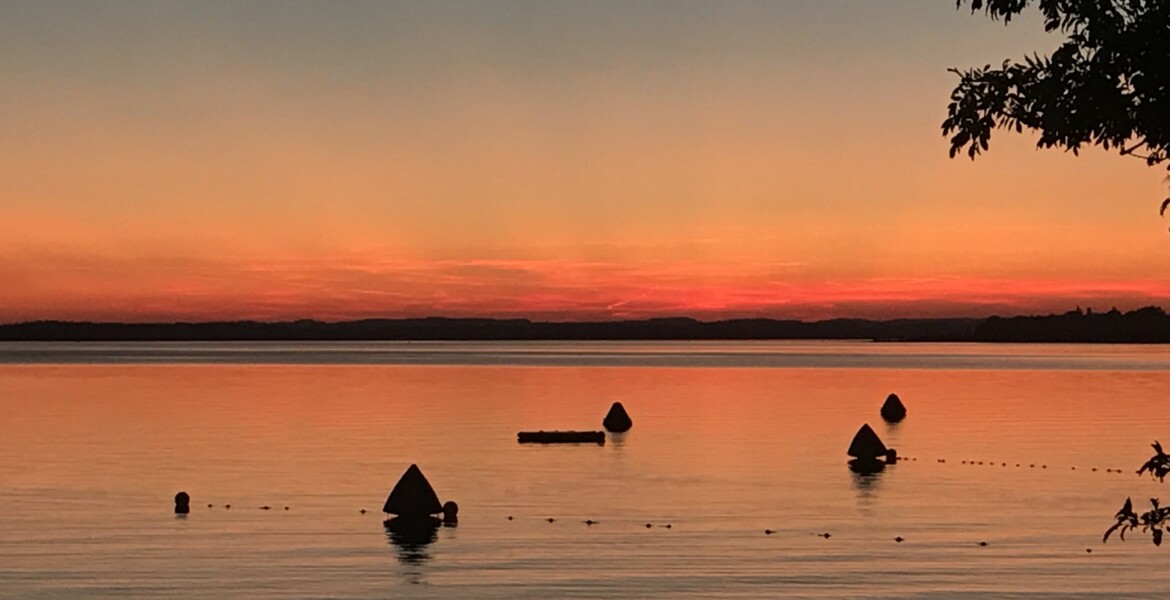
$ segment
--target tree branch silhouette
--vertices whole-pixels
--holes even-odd
[[[1084,146],[1097,146],[1144,160],[1149,167],[1165,164],[1170,167],[1170,2],[1143,0],[956,0],[959,8],[969,3],[972,13],[984,12],[992,19],[1008,22],[1034,4],[1043,16],[1045,31],[1064,33],[1065,41],[1050,55],[1026,55],[1021,62],[1005,60],[998,66],[987,65],[963,70],[952,68],[960,80],[952,92],[942,130],[949,137],[951,158],[965,152],[972,160],[988,149],[993,130],[1038,131],[1037,148],[1062,148],[1077,155]],[[1134,151],[1144,147],[1148,151],[1139,155]]]

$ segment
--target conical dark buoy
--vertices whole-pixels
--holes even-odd
[[[849,461],[850,469],[860,474],[874,474],[882,471],[887,464],[895,464],[897,459],[896,451],[891,448],[887,448],[878,436],[868,424],[864,424],[854,437],[847,452],[854,460]]]
[[[873,429],[868,424],[864,424],[859,430],[853,439],[847,451],[848,456],[865,460],[883,458],[887,455],[889,451]]]
[[[175,508],[174,510],[175,514],[190,514],[190,509],[189,505],[190,501],[190,497],[186,492],[180,491],[174,496]]]
[[[621,402],[614,402],[609,411],[603,420],[603,427],[608,431],[614,433],[619,433],[628,431],[632,426],[632,421]]]
[[[400,517],[409,519],[426,517],[443,511],[437,495],[417,465],[412,464],[401,477],[390,493],[383,507],[383,511]]]
[[[890,393],[881,408],[880,413],[883,419],[890,423],[898,423],[904,419],[907,411],[904,405],[896,393]]]

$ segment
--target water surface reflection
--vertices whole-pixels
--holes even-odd
[[[399,560],[406,564],[418,565],[424,563],[431,558],[427,550],[430,545],[437,540],[438,523],[433,520],[413,520],[397,518],[385,520],[384,525],[389,543],[396,548]]]

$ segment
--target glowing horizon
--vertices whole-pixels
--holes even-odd
[[[953,8],[902,2],[744,4],[726,8],[694,2],[320,5],[253,2],[240,6],[31,3],[0,6],[0,126],[11,141],[0,146],[0,322],[59,320],[124,321],[470,316],[589,320],[666,316],[783,318],[979,316],[1170,305],[1170,238],[1156,212],[1164,172],[1096,150],[1076,156],[1033,149],[1030,137],[999,132],[980,161],[949,160],[939,126],[953,79],[945,68],[981,64],[1052,47],[1035,17],[1005,27]]]

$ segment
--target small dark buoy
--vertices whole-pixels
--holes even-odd
[[[215,505],[210,503],[208,504],[207,505],[208,508],[213,508],[214,506]]]
[[[904,541],[904,538],[900,537],[902,536],[898,536],[894,538],[894,540],[896,543],[900,543]]]
[[[266,510],[264,511],[271,510],[271,507],[267,505],[265,505],[260,507],[259,506],[260,510]]]
[[[363,515],[367,513],[366,509],[360,509],[359,513]]]
[[[773,532],[775,531],[769,529],[765,529],[764,532],[765,535],[771,535],[776,532]]]
[[[645,528],[652,528],[652,524],[650,523],[646,523],[645,526]]]
[[[590,519],[588,519],[583,522],[588,526],[591,526],[597,522]]]
[[[284,509],[286,511],[290,510],[290,507],[289,506],[285,506]]]
[[[513,520],[513,516],[510,515],[505,518],[509,521],[511,521]]]
[[[661,526],[667,529],[671,529],[672,527],[672,525],[671,524],[667,524],[663,526]]]
[[[1092,473],[1093,472],[1096,472],[1098,469],[1094,467],[1095,468],[1091,468]]]
[[[1047,469],[1047,465],[1042,465],[1041,468],[1043,469]]]
[[[1086,548],[1086,553],[1092,553],[1092,549],[1090,548]]]
[[[446,525],[450,526],[458,523],[458,512],[459,508],[456,502],[449,500],[442,505],[442,522]]]
[[[827,532],[820,534],[820,537],[822,537],[825,539],[829,539],[831,536],[831,534]]]
[[[982,547],[986,547],[988,544],[989,543],[985,541],[981,541],[977,544]]]
[[[621,402],[614,402],[602,422],[604,428],[608,431],[614,433],[619,433],[628,431],[632,426],[632,421]]]
[[[225,510],[230,510],[231,506],[231,504],[225,504]]]
[[[547,523],[551,523],[555,522],[555,518],[551,517],[547,518]]]
[[[906,415],[906,408],[896,393],[890,393],[880,409],[881,416],[886,422],[893,423],[897,423],[903,420]]]
[[[174,510],[175,514],[188,514],[190,511],[190,497],[185,491],[180,491],[175,495],[174,500],[175,505]]]

